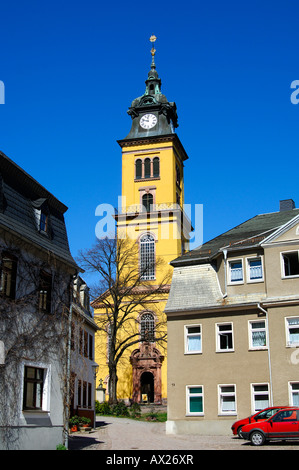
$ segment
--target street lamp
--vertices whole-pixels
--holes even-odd
[[[94,380],[96,381],[96,377],[98,372],[99,367],[97,363],[93,363],[91,367],[92,367],[93,372],[94,376]]]

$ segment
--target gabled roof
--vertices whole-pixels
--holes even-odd
[[[236,248],[240,246],[249,248],[260,244],[268,237],[299,214],[299,209],[293,209],[288,211],[283,211],[257,215],[230,230],[207,242],[201,246],[175,259],[171,263],[174,267],[193,264],[210,261],[219,254],[220,250],[226,248]]]

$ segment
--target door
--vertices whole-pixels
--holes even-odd
[[[276,414],[273,419],[269,421],[269,437],[278,438],[290,438],[292,437],[299,438],[299,410],[286,409]]]
[[[141,376],[141,398],[143,395],[147,395],[147,401],[151,403],[155,402],[154,401],[154,377],[152,373],[148,372],[144,372]]]

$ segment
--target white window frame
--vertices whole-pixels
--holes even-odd
[[[263,257],[261,256],[254,256],[250,257],[247,257],[246,260],[246,277],[247,283],[257,283],[264,282],[264,268]],[[250,261],[257,261],[255,260],[260,260],[261,262],[261,268],[262,274],[261,278],[251,279],[250,276]]]
[[[270,406],[270,392],[269,383],[251,383],[250,387],[251,391],[251,403],[252,413],[255,413],[262,410],[263,409]],[[268,404],[262,408],[256,408],[256,397],[259,395],[265,395],[267,394],[268,396]],[[257,386],[267,386],[267,391],[255,391],[255,387],[259,387]]]
[[[218,384],[218,415],[221,416],[226,416],[228,415],[233,416],[237,415],[237,397],[236,384]],[[222,405],[223,403],[222,398],[228,396],[234,396],[235,400],[234,399],[235,406],[235,410],[227,410],[229,411],[224,410]],[[233,387],[235,391],[226,391],[226,392],[221,389],[225,387]]]
[[[216,323],[215,327],[216,329],[216,352],[233,352],[234,350],[234,335],[233,322],[222,322],[220,323]],[[225,349],[221,349],[220,346],[220,335],[226,331],[224,329],[222,333],[220,333],[219,326],[223,326],[225,325],[231,325],[231,330],[227,330],[227,332],[231,332],[232,338],[232,348]]]
[[[249,345],[249,349],[252,350],[260,350],[267,349],[268,347],[267,327],[266,319],[262,319],[258,320],[249,320],[248,323],[248,329]],[[252,341],[252,337],[253,331],[265,331],[266,344],[263,346],[254,346]],[[264,328],[261,328],[253,330],[252,325],[255,323],[260,323],[262,322],[266,323],[265,324]]]
[[[293,315],[295,316],[291,316],[285,317],[285,323],[286,341],[286,347],[294,347],[292,348],[299,346],[299,341],[297,342],[291,343],[290,340],[290,325],[288,321],[290,319],[294,318],[298,318],[299,320],[299,316],[297,315]],[[299,325],[298,326],[299,328]]]
[[[289,391],[289,402],[290,406],[299,406],[294,404],[294,395],[298,395],[299,397],[299,382],[297,381],[292,381],[288,383]],[[297,389],[295,389],[294,390],[293,385],[297,386]]]
[[[187,385],[186,388],[186,416],[203,416],[204,414],[204,386],[202,385]],[[190,397],[202,397],[202,412],[191,412],[190,409]],[[189,390],[193,388],[201,388],[203,392],[199,392],[192,394],[191,394]]]
[[[191,324],[189,325],[184,325],[184,338],[185,350],[185,354],[201,354],[202,352],[202,325],[200,324]],[[189,337],[193,337],[196,336],[200,336],[200,349],[198,350],[189,350],[188,347],[188,341]],[[199,327],[200,329],[200,333],[188,333],[188,328],[197,328]]]
[[[284,256],[290,253],[297,253],[298,257],[298,263],[299,261],[299,250],[287,250],[289,251],[284,251],[280,253],[281,267],[281,275],[282,279],[288,279],[299,278],[299,274],[295,275],[286,275],[285,271]]]
[[[145,232],[140,236],[139,241],[139,260],[140,276],[141,280],[145,281],[156,280],[156,248],[155,246],[156,240],[153,234],[149,232]],[[146,271],[142,273],[142,271],[146,266],[149,259],[152,264],[150,267],[150,273],[146,272]],[[145,237],[150,237],[150,240],[144,242]]]
[[[244,270],[244,262],[243,258],[238,258],[234,259],[229,259],[227,265],[227,273],[228,285],[237,285],[244,284],[244,279],[245,275]],[[231,279],[231,264],[234,263],[238,263],[236,262],[240,262],[242,266],[242,280],[235,281]]]
[[[31,413],[36,413],[34,414],[43,413],[50,413],[50,401],[51,379],[51,365],[39,362],[24,361],[21,365],[22,365],[21,371],[21,392],[20,397],[21,401],[20,405],[21,413],[27,415]],[[23,410],[24,383],[25,367],[39,368],[44,370],[43,392],[42,397],[42,410]]]

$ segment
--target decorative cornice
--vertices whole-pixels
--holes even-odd
[[[168,294],[170,291],[170,284],[163,285],[165,286],[150,285],[138,286],[134,288],[130,291],[128,295],[142,295],[146,294],[150,295],[163,294]],[[91,302],[91,306],[94,308],[105,308],[108,306],[107,305],[103,303],[103,300],[108,297],[110,293],[109,289],[108,289],[96,299]],[[150,302],[150,299],[145,299],[144,301],[145,303]]]
[[[171,141],[178,146],[182,155],[183,162],[189,158],[177,134],[167,134],[165,135],[161,135],[128,139],[117,140],[117,141],[121,148],[137,146],[150,144],[154,143],[167,142]]]

